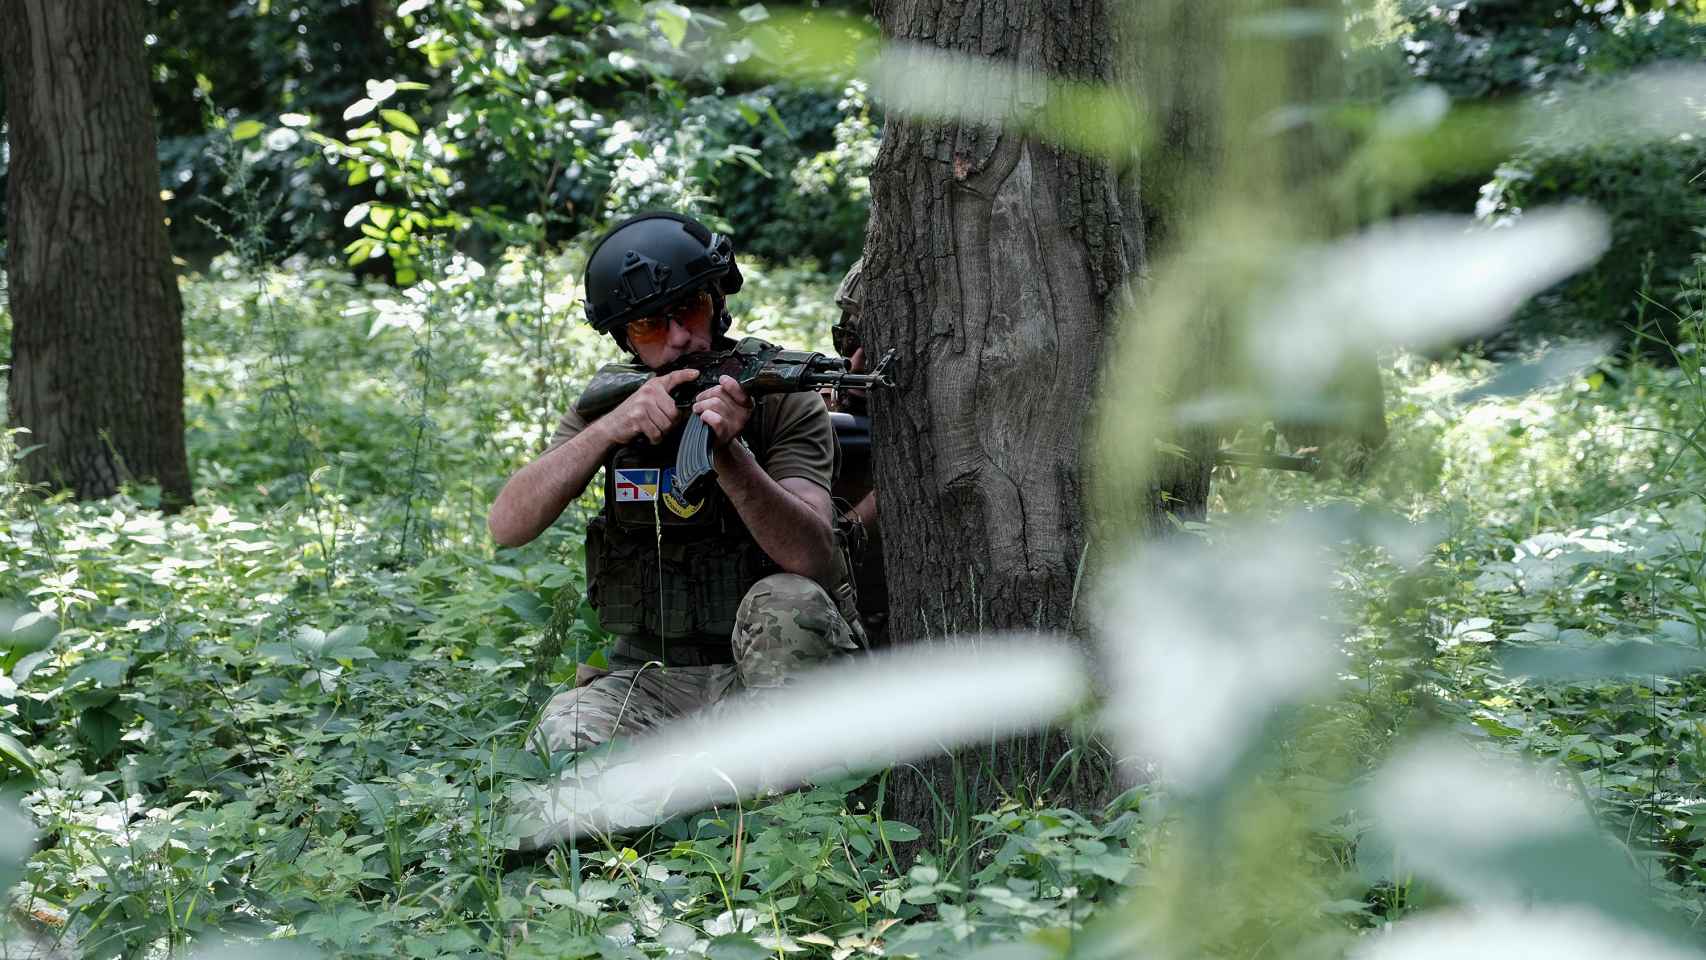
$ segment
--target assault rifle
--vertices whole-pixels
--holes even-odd
[[[811,391],[824,388],[853,389],[895,385],[886,371],[895,353],[891,349],[869,374],[851,373],[847,359],[820,353],[788,349],[748,336],[729,349],[686,354],[656,373],[692,368],[700,373],[695,379],[674,389],[670,394],[680,408],[690,408],[698,394],[718,384],[724,375],[734,378],[750,396]],[[609,365],[598,372],[576,404],[576,411],[588,420],[613,410],[653,377],[653,372],[635,364]],[[675,480],[681,496],[690,496],[700,483],[716,475],[711,461],[712,432],[695,413],[688,418],[676,457]]]
[[[1314,474],[1320,470],[1321,458],[1313,455],[1283,455],[1270,452],[1245,452],[1226,449],[1216,451],[1215,460],[1216,465],[1244,466],[1253,468],[1287,470]]]

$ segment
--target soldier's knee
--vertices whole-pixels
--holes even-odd
[[[746,686],[771,686],[780,684],[795,668],[856,648],[847,625],[829,594],[817,582],[799,575],[783,573],[765,577],[748,590],[739,606],[732,643],[735,660]]]
[[[608,742],[615,736],[617,716],[600,701],[595,684],[574,688],[558,694],[548,702],[532,737],[532,744],[552,752],[584,751]]]

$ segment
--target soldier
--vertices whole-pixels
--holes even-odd
[[[877,520],[877,500],[871,460],[868,400],[864,390],[827,391],[826,397],[838,435],[842,438],[843,459],[832,493],[841,510],[840,525],[848,531],[859,613],[871,647],[886,645],[888,601]],[[864,348],[859,326],[863,298],[862,259],[855,262],[844,277],[834,297],[842,315],[831,331],[836,352],[849,360],[851,371],[861,372],[866,368]]]
[[[589,419],[573,408],[564,414],[545,454],[512,475],[492,506],[487,523],[496,542],[513,547],[530,541],[555,521],[602,467],[606,503],[586,531],[587,594],[604,628],[616,637],[608,672],[551,699],[535,735],[549,749],[582,751],[616,737],[644,733],[715,703],[738,690],[782,686],[797,669],[858,648],[853,632],[824,587],[834,574],[832,511],[833,432],[825,406],[810,392],[752,398],[729,376],[697,396],[692,407],[711,431],[716,480],[687,497],[675,486],[672,467],[687,411],[678,408],[668,391],[697,375],[690,369],[658,374],[613,410]],[[616,224],[595,246],[585,269],[588,322],[613,338],[646,370],[657,372],[685,353],[730,347],[727,298],[743,285],[730,240],[689,217],[653,211]]]

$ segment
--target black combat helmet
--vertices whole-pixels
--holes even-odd
[[[626,347],[622,329],[631,319],[654,314],[695,291],[708,288],[723,295],[738,292],[743,282],[729,238],[712,232],[697,220],[670,212],[646,212],[618,223],[601,238],[588,259],[584,280],[588,323],[601,332],[610,333]],[[727,309],[719,311],[716,333],[723,334],[730,323]]]

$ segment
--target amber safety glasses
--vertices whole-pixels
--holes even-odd
[[[702,329],[708,325],[713,309],[713,299],[707,291],[699,291],[658,313],[629,321],[626,326],[626,335],[630,342],[650,345],[663,342],[668,336],[672,321],[688,330]]]

